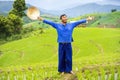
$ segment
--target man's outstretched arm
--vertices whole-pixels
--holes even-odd
[[[73,23],[74,28],[75,27],[79,25],[80,24],[88,22],[92,20],[94,20],[92,19],[94,18],[89,16],[88,18],[77,21]]]
[[[50,25],[54,27],[55,29],[57,27],[55,22],[53,22],[49,20],[45,20],[44,18],[40,17],[38,17],[38,20],[43,21],[43,23],[49,24]]]

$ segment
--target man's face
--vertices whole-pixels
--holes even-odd
[[[67,16],[62,16],[61,20],[63,23],[67,23]]]

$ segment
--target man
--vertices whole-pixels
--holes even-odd
[[[57,40],[59,45],[58,54],[58,72],[62,73],[60,74],[69,73],[74,74],[72,70],[72,47],[71,42],[73,41],[72,36],[73,29],[80,24],[85,23],[90,20],[92,20],[92,17],[88,17],[87,19],[80,20],[75,22],[69,23],[67,23],[67,16],[66,14],[62,14],[60,17],[61,23],[57,23],[47,20],[46,20],[41,17],[38,18],[38,20],[44,21],[42,22],[50,25],[54,28],[56,29],[58,36],[58,40]]]

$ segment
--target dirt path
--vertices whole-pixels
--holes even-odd
[[[70,74],[66,73],[67,74],[62,75],[61,80],[78,80],[77,76],[75,75],[77,74],[72,75],[74,74]]]
[[[62,75],[58,74],[61,76],[57,77],[54,76],[50,78],[45,78],[45,80],[78,80],[77,76],[76,75],[75,73],[74,75],[72,74],[66,73]]]

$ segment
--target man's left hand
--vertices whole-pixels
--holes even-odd
[[[85,20],[90,21],[94,19],[95,18],[90,16]]]

